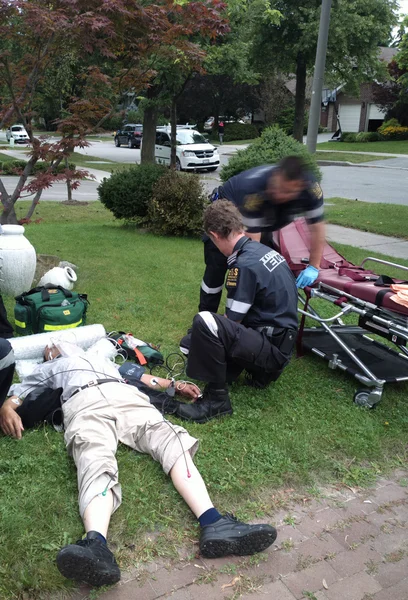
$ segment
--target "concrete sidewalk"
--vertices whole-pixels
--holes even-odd
[[[315,496],[295,494],[294,490],[287,490],[275,496],[282,509],[265,519],[277,526],[278,536],[275,544],[265,553],[244,558],[230,557],[214,560],[202,559],[197,552],[197,545],[191,542],[191,547],[180,550],[180,560],[157,562],[143,565],[131,572],[123,573],[122,582],[97,598],[104,600],[239,600],[255,600],[260,597],[269,600],[408,600],[408,471],[399,470],[387,479],[378,479],[374,488],[365,490],[341,485],[319,490]],[[84,587],[74,595],[76,600],[84,599],[90,591]]]
[[[327,224],[327,240],[330,242],[336,242],[364,249],[369,251],[376,252],[402,259],[408,260],[408,240],[390,237],[348,228],[332,224]],[[408,592],[407,599],[408,600]]]

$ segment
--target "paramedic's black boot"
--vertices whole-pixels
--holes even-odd
[[[181,339],[180,344],[180,351],[184,354],[188,356],[191,343],[191,335],[192,329],[190,328],[187,332],[187,334]]]
[[[111,585],[119,581],[121,576],[120,571],[113,554],[109,549],[106,544],[99,540],[99,534],[92,532],[88,532],[86,539],[80,540],[77,543],[66,546],[60,550],[57,556],[57,565],[59,570],[64,577],[96,587],[107,585]]]
[[[180,403],[176,413],[179,418],[200,423],[204,423],[214,418],[226,415],[231,415],[233,412],[231,405],[227,386],[208,384],[204,391],[203,398],[193,403],[189,404]]]
[[[227,514],[214,523],[203,527],[200,538],[200,551],[203,557],[208,558],[215,558],[234,554],[239,556],[250,555],[263,551],[275,542],[277,533],[275,528],[267,524],[252,525],[239,522],[233,515]]]

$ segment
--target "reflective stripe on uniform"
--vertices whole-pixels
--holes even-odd
[[[310,219],[312,219],[318,217],[323,216],[324,212],[323,206],[322,206],[315,209],[308,211],[307,210],[304,214],[305,218]]]
[[[207,286],[203,280],[201,284],[201,289],[208,294],[216,294],[222,291],[224,286],[222,285],[220,286],[215,288],[211,288]]]
[[[246,303],[242,302],[228,298],[226,302],[226,306],[232,311],[241,314],[246,314],[251,307],[253,305]]]
[[[202,318],[206,325],[214,336],[218,337],[218,326],[216,321],[212,313],[208,311],[203,311],[198,313],[201,318]]]
[[[7,355],[0,359],[0,370],[4,369],[8,367],[13,364],[14,364],[15,360],[13,349],[10,349],[9,353]]]

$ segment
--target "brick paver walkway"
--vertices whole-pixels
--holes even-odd
[[[288,502],[287,506],[271,519],[279,531],[277,541],[266,553],[243,559],[232,557],[217,560],[187,559],[171,564],[161,563],[150,564],[132,573],[125,573],[120,584],[98,597],[104,600],[153,600],[170,598],[174,600],[229,600],[265,598],[273,600],[408,600],[408,471],[399,470],[389,479],[379,479],[373,489],[364,490],[344,487],[323,489],[318,497],[307,497]]]

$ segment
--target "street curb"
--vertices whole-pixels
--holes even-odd
[[[369,164],[371,165],[360,163],[354,163],[347,161],[333,161],[317,160],[317,164],[320,166],[342,166],[347,167],[370,168],[377,168],[382,169],[397,170],[408,171],[408,167],[397,167],[381,165]]]

